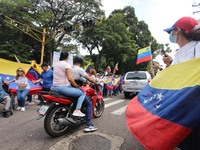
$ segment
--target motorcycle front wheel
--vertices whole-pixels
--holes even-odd
[[[104,111],[104,101],[102,100],[100,101],[98,100],[95,105],[94,108],[94,112],[93,116],[96,118],[100,117],[103,113]]]
[[[59,105],[54,107],[53,107],[46,116],[44,122],[44,126],[46,133],[52,137],[58,137],[63,135],[67,133],[70,129],[70,127],[68,126],[60,126],[58,123],[58,119],[61,118],[65,118],[69,110],[70,109],[66,106]]]

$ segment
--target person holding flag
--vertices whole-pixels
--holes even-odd
[[[42,82],[42,91],[50,91],[53,84],[53,71],[50,69],[48,64],[44,62],[41,66],[43,71],[41,74],[41,77],[37,80],[35,80],[31,81],[35,84]],[[42,98],[40,94],[38,100],[39,98],[40,102],[38,105],[43,105],[44,103],[43,99]]]
[[[25,110],[25,99],[28,94],[30,90],[30,86],[28,82],[28,78],[24,75],[26,75],[25,70],[20,67],[20,68],[17,69],[15,78],[9,82],[8,81],[9,85],[11,82],[15,82],[17,85],[16,91],[17,95],[18,105],[17,110],[21,110],[23,113]]]
[[[200,131],[200,93],[199,95],[200,86],[199,82],[200,76],[200,70],[199,66],[200,60],[200,26],[194,18],[188,17],[182,17],[171,27],[164,30],[169,34],[169,38],[172,43],[177,43],[181,48],[176,52],[175,57],[170,66],[165,69],[156,75],[154,79],[128,104],[126,112],[126,118],[127,124],[131,132],[146,149],[163,150],[173,149],[179,144],[181,145],[177,146],[182,150],[200,150]],[[171,61],[171,58],[165,58],[165,63],[170,64],[167,60]],[[166,54],[164,57],[168,57]]]

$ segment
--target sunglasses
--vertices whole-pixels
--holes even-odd
[[[23,70],[17,70],[17,72],[23,72]]]

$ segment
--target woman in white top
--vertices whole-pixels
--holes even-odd
[[[182,62],[196,58],[200,57],[200,26],[196,20],[190,17],[182,17],[171,27],[164,30],[165,31],[169,33],[170,35],[169,40],[170,38],[170,42],[179,44],[180,49],[176,52],[173,62],[172,59],[169,55],[166,54],[163,59],[164,61],[164,63],[169,64],[170,62],[173,64],[181,63]]]
[[[180,47],[180,48],[176,53],[173,61],[169,55],[166,54],[163,58],[164,62],[164,63],[168,65],[171,61],[172,63],[173,64],[171,65],[180,63],[186,61],[196,58],[200,57],[200,26],[196,20],[190,17],[182,17],[171,27],[164,30],[165,31],[171,34],[169,38],[172,43],[177,43]],[[193,131],[180,145],[179,148],[183,149],[184,150],[199,150],[200,148],[200,144],[198,144],[200,139],[200,127],[199,127]]]
[[[30,90],[30,84],[29,86],[28,80],[25,76],[25,72],[24,69],[22,69],[21,67],[17,69],[15,78],[11,81],[9,82],[15,82],[17,85],[16,91],[17,95],[18,105],[17,110],[25,111],[25,99],[28,94]]]
[[[58,62],[54,65],[53,80],[53,84],[52,91],[57,92],[64,95],[73,97],[78,98],[77,105],[75,110],[72,115],[77,116],[83,117],[86,115],[82,113],[80,109],[81,109],[82,105],[83,102],[86,97],[85,93],[79,89],[79,85],[76,84],[72,76],[71,70],[71,66],[67,63],[68,57],[68,53],[66,52],[62,53],[61,52],[60,61]]]

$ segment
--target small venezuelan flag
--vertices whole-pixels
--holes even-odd
[[[87,67],[85,71],[87,72],[85,73],[90,73],[91,69],[92,69],[90,65],[88,66]]]
[[[114,75],[118,70],[118,63],[117,63],[114,68],[113,71]]]
[[[112,71],[111,70],[110,66],[107,66],[106,70],[104,71],[108,73]]]
[[[41,72],[38,65],[34,62],[32,62],[31,66],[26,74],[26,76],[30,81],[34,80],[37,80],[41,78]]]
[[[142,49],[141,48],[138,52],[137,60],[136,64],[140,64],[140,63],[148,61],[152,59],[150,46],[146,47]]]

